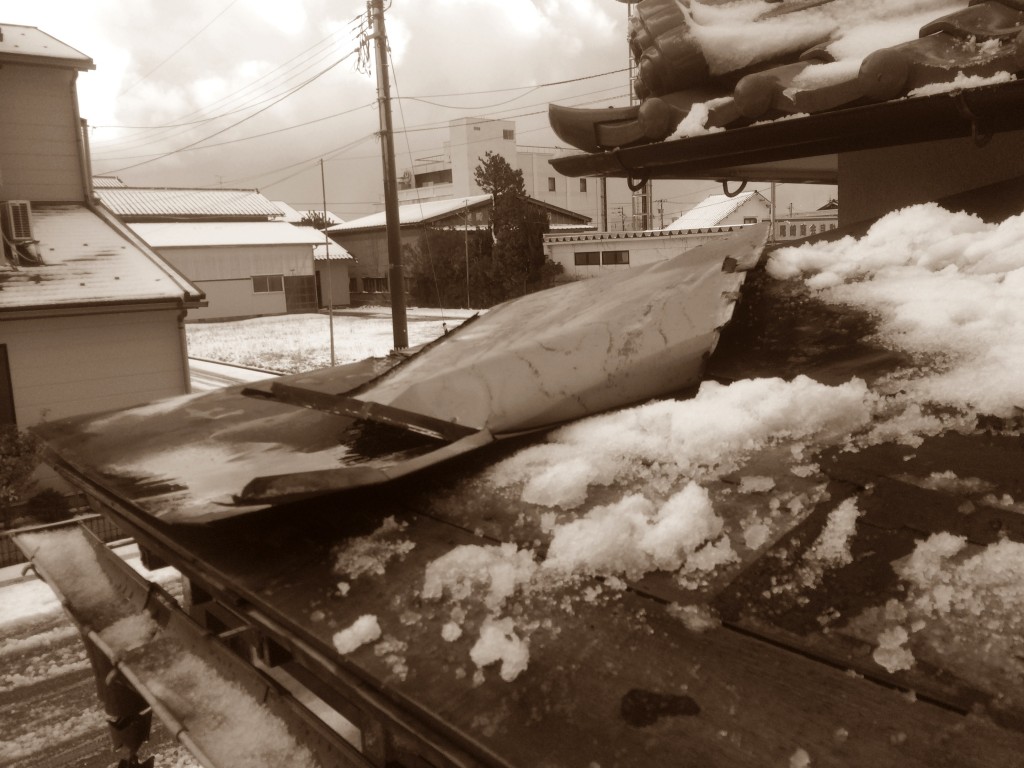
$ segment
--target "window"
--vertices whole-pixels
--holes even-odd
[[[756,224],[757,222],[757,217],[744,217],[743,220],[743,224]]]
[[[513,141],[515,138],[515,130],[503,129],[503,139],[506,140]]]
[[[283,292],[283,275],[258,275],[252,277],[252,285],[254,293],[266,293]]]
[[[556,191],[556,179],[553,177],[548,177],[548,192],[552,192]]]
[[[802,236],[806,236],[807,234],[807,225],[805,224],[801,224],[800,227],[800,235]]]
[[[582,194],[587,192],[587,178],[579,178],[579,190]]]
[[[629,265],[629,252],[624,250],[618,250],[616,251],[606,251],[602,253],[602,263],[605,265]]]
[[[363,290],[366,292],[372,292],[376,293],[387,292],[387,277],[381,277],[375,278],[367,277],[362,278],[363,286]]]
[[[784,238],[787,234],[787,225],[783,224],[779,224],[779,236]]]
[[[575,253],[575,266],[596,266],[600,265],[600,253],[596,251],[583,251]]]
[[[837,224],[833,223],[829,225],[829,229],[832,230],[833,230],[837,228]]]
[[[789,234],[792,238],[793,237],[797,236],[797,227],[795,224],[791,224],[789,228]]]
[[[815,225],[811,225],[810,230],[810,234],[813,235],[817,233],[817,226]]]

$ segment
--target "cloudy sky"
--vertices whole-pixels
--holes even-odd
[[[35,0],[6,8],[0,22],[36,26],[92,58],[97,69],[79,76],[81,113],[91,126],[94,172],[117,175],[132,185],[256,187],[266,195],[304,209],[321,205],[320,159],[324,159],[328,207],[347,220],[380,209],[382,190],[375,75],[360,55],[360,32],[366,28],[364,0],[150,0]],[[518,143],[546,147],[559,146],[547,123],[547,103],[604,106],[628,104],[626,6],[613,0],[392,0],[385,16],[392,54],[396,163],[400,172],[411,160],[441,150],[450,119],[479,116],[516,120]],[[666,217],[673,217],[719,189],[709,181],[654,189]],[[828,191],[810,191],[810,197],[828,199]]]

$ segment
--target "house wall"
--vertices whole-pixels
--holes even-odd
[[[178,324],[179,309],[163,309],[0,321],[0,336],[6,346],[17,422],[21,427],[81,414],[129,407],[154,400],[187,393],[188,376],[183,339]]]
[[[545,237],[544,249],[550,260],[562,265],[567,275],[579,278],[594,277],[669,259],[729,233],[710,232],[698,234],[680,234],[637,236],[615,236],[605,237],[591,236]],[[603,254],[612,251],[628,251],[628,264],[614,264],[582,265],[576,264],[576,254],[582,252]]]
[[[189,310],[188,320],[204,320],[283,314],[288,310],[284,291],[265,293],[254,291],[252,277],[261,275],[302,276],[313,277],[312,250],[309,245],[270,245],[266,246],[222,246],[157,248],[159,254],[206,293],[208,307]]]
[[[320,307],[326,307],[330,305],[336,307],[350,306],[352,302],[350,291],[350,282],[349,262],[343,261],[317,261],[316,266],[318,283],[320,288]]]
[[[75,71],[56,68],[4,64],[0,69],[0,200],[24,199],[37,202],[61,202],[84,201],[84,195],[77,141],[79,126],[72,96],[75,80]]]

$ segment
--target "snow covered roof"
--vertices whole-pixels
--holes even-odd
[[[420,202],[399,206],[398,212],[401,226],[431,222],[462,211],[490,204],[491,196],[486,194],[449,199]],[[330,227],[328,231],[337,233],[385,228],[387,223],[385,211],[377,213]],[[589,226],[590,218],[579,213],[558,207],[534,198],[526,198],[528,203],[550,212],[575,219],[583,226]],[[564,229],[575,225],[569,224],[553,224],[552,228]]]
[[[116,220],[106,221],[87,207],[75,204],[37,204],[32,206],[32,224],[43,266],[22,265],[13,268],[0,261],[0,312],[49,307],[62,307],[149,301],[197,302],[203,294],[142,244],[135,242],[130,233],[121,231]]]
[[[762,200],[767,210],[770,210],[770,204],[760,193],[753,191],[731,197],[721,194],[709,196],[667,226],[665,230],[685,230],[698,229],[718,226],[724,219],[749,201],[754,200]]]
[[[324,234],[311,227],[297,227],[284,221],[220,222],[194,222],[150,222],[129,224],[130,228],[154,248],[213,246],[294,245],[323,245]]]
[[[30,63],[25,59],[34,59],[36,63],[67,66],[81,71],[95,69],[95,65],[91,58],[42,31],[35,27],[2,23],[0,27],[0,63],[7,61],[22,63]]]
[[[116,215],[128,221],[158,217],[218,218],[281,218],[281,210],[257,191],[240,189],[142,188],[136,187],[94,186],[95,191],[104,205]]]
[[[426,222],[490,201],[490,195],[484,194],[454,199],[429,201],[398,206],[399,219],[401,226]],[[342,224],[330,227],[328,231],[338,232],[385,227],[387,223],[385,211],[382,211],[371,215],[348,221]]]
[[[299,210],[282,201],[273,201],[274,205],[278,207],[284,215],[284,220],[295,225],[308,215],[324,215],[323,210]],[[326,219],[332,224],[340,224],[345,220],[330,211],[326,211]]]
[[[325,245],[323,241],[313,246],[314,261],[347,261],[354,260],[352,254],[340,245],[333,241],[327,244],[327,254],[325,258]]]

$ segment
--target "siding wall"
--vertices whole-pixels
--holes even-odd
[[[17,423],[22,427],[84,413],[124,408],[154,400],[186,393],[187,380],[177,310],[168,309],[126,313],[0,321],[0,338],[7,347]]]
[[[56,68],[28,67],[6,63],[0,70],[0,200],[23,199],[39,202],[68,202],[84,200],[77,142],[79,128],[71,91],[74,86],[74,72]]]
[[[265,246],[219,246],[176,248],[157,248],[159,254],[206,293],[208,307],[189,310],[188,320],[206,320],[282,314],[286,312],[285,294],[281,292],[271,293],[254,293],[251,277],[255,275],[313,276],[312,247],[307,245],[269,245]]]
[[[562,242],[545,242],[545,252],[551,260],[563,266],[565,274],[580,278],[599,276],[668,259],[722,236],[724,234],[709,233],[703,234],[626,238],[600,238]],[[590,252],[629,251],[629,265],[604,265],[588,266],[575,264],[575,253],[580,252]]]

